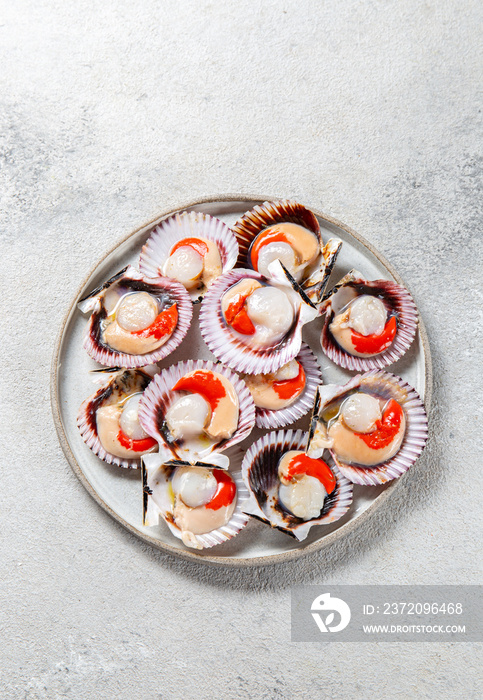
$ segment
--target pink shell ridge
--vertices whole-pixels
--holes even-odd
[[[294,422],[302,417],[312,409],[315,397],[317,386],[322,383],[322,378],[320,369],[314,354],[306,343],[302,343],[301,350],[295,359],[301,363],[304,369],[306,376],[306,385],[304,390],[294,403],[284,408],[276,410],[256,407],[256,423],[257,427],[265,429],[274,429],[284,427]]]
[[[222,220],[207,214],[192,211],[173,215],[154,228],[142,249],[139,262],[140,271],[147,276],[154,278],[162,275],[161,269],[169,256],[170,249],[179,241],[185,238],[200,236],[214,242],[219,249],[222,265],[222,274],[230,270],[235,266],[238,256],[238,242],[232,230]],[[200,296],[199,292],[192,292],[195,299]]]
[[[185,288],[180,284],[168,278],[159,278],[155,279],[145,278],[148,283],[170,291],[174,297],[177,304],[178,320],[176,328],[166,343],[153,352],[141,355],[131,355],[100,346],[92,337],[91,333],[93,326],[93,318],[92,315],[86,329],[83,346],[91,358],[102,365],[110,367],[137,368],[158,362],[165,358],[179,346],[189,330],[193,313],[191,300]]]
[[[384,484],[399,477],[409,469],[422,453],[428,438],[428,421],[423,402],[415,389],[404,380],[396,375],[378,370],[373,370],[361,376],[360,379],[371,378],[383,381],[390,385],[397,387],[406,394],[406,398],[400,399],[400,392],[395,392],[398,401],[403,408],[406,418],[406,432],[401,446],[397,454],[385,463],[371,467],[354,466],[339,462],[334,451],[330,450],[332,456],[340,472],[353,483],[369,486]],[[357,380],[356,376],[352,381]]]
[[[311,527],[315,525],[332,523],[343,517],[350,507],[353,499],[353,485],[337,468],[333,463],[329,464],[337,480],[338,490],[335,496],[335,502],[331,504],[329,511],[321,517],[300,523],[292,528],[285,528],[270,522],[269,518],[260,505],[250,485],[250,471],[255,460],[261,452],[269,454],[279,447],[282,453],[292,450],[306,450],[308,433],[299,430],[273,431],[265,435],[252,444],[244,457],[242,465],[242,472],[243,478],[251,495],[250,501],[246,504],[244,510],[250,515],[254,515],[259,519],[290,534],[301,540],[306,538]]]
[[[278,369],[285,364],[296,357],[300,350],[302,341],[302,325],[300,320],[291,332],[291,337],[275,348],[266,348],[254,349],[249,347],[231,333],[225,322],[221,308],[221,297],[231,286],[245,278],[250,278],[264,282],[268,282],[263,276],[253,270],[243,269],[235,269],[220,277],[209,289],[202,303],[200,314],[200,332],[208,347],[219,360],[234,370],[248,374],[270,373]]]
[[[239,400],[239,419],[237,428],[234,434],[226,440],[213,446],[212,451],[221,452],[246,438],[252,430],[255,424],[255,407],[250,393],[244,382],[233,372],[228,368],[216,362],[199,360],[190,360],[180,362],[160,372],[148,386],[139,405],[139,419],[142,426],[147,433],[178,456],[175,445],[169,445],[158,427],[158,412],[162,406],[168,408],[173,399],[171,390],[180,378],[188,373],[199,369],[210,370],[223,375],[233,384]],[[182,454],[178,458],[184,458]]]
[[[361,372],[365,372],[374,369],[381,369],[397,361],[404,355],[411,345],[416,333],[418,322],[418,313],[417,308],[409,292],[403,287],[395,282],[387,280],[380,280],[368,281],[364,280],[364,283],[374,287],[380,284],[385,287],[393,302],[397,306],[398,316],[398,325],[395,339],[389,348],[380,354],[373,357],[364,358],[353,356],[338,345],[329,330],[332,313],[328,308],[321,336],[321,346],[327,357],[337,365],[345,369]]]

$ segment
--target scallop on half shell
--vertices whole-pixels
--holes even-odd
[[[239,266],[253,269],[267,277],[270,277],[269,264],[278,258],[313,302],[318,303],[321,299],[327,285],[342,243],[339,239],[331,238],[324,246],[318,220],[314,213],[299,203],[287,200],[272,202],[266,202],[245,213],[233,226],[240,248]]]
[[[359,272],[352,270],[339,282],[321,304],[321,312],[325,312],[325,319],[321,337],[321,346],[328,358],[338,365],[348,370],[365,371],[382,368],[400,359],[409,348],[415,337],[418,321],[418,313],[412,297],[405,288],[393,281],[385,280],[366,281]]]
[[[250,375],[245,375],[244,380],[252,395],[256,408],[256,424],[259,428],[272,429],[284,427],[294,422],[312,410],[318,385],[322,383],[321,373],[316,357],[307,344],[302,343],[301,350],[297,356],[272,374]]]
[[[230,270],[235,266],[238,256],[238,244],[233,232],[223,221],[207,214],[192,211],[174,215],[155,227],[142,249],[139,264],[141,272],[149,277],[169,277],[185,286],[193,302],[201,301],[207,290],[220,275]]]
[[[322,455],[325,449],[329,450],[340,472],[353,483],[364,485],[380,485],[397,478],[410,468],[423,451],[428,435],[428,423],[423,403],[415,389],[401,378],[389,373],[378,370],[373,370],[362,375],[357,375],[345,385],[325,385],[318,388],[312,416],[307,452],[309,456],[317,457]]]
[[[241,510],[241,504],[248,498],[248,493],[240,474],[227,472],[225,461],[222,467],[218,466],[221,460],[228,460],[224,455],[215,454],[206,462],[188,462],[180,460],[173,460],[166,448],[160,447],[160,454],[146,455],[143,459],[143,525],[148,526],[157,526],[163,519],[173,535],[182,541],[185,546],[199,550],[212,547],[233,538],[246,525],[248,518]]]
[[[158,368],[152,366],[139,369],[127,369],[101,370],[100,375],[102,386],[82,403],[78,413],[77,424],[84,442],[99,458],[108,463],[131,469],[139,469],[141,456],[157,450],[158,446],[157,441],[148,435],[141,426],[138,419],[139,402],[144,391],[151,381]]]
[[[352,502],[352,483],[341,474],[333,464],[329,465],[319,458],[309,459],[305,453],[308,434],[301,431],[288,430],[269,433],[258,440],[247,451],[242,464],[242,475],[250,494],[250,500],[243,505],[243,512],[264,522],[294,537],[300,541],[305,539],[313,526],[327,524],[337,521],[347,512]]]
[[[193,310],[190,298],[183,285],[166,278],[149,279],[130,266],[115,275],[79,302],[78,306],[83,313],[90,312],[91,316],[85,333],[84,346],[90,356],[102,365],[112,367],[116,366],[129,368],[140,367],[160,361],[177,348],[185,336],[190,326]]]
[[[278,259],[270,264],[271,280],[253,270],[235,269],[219,278],[204,297],[200,313],[200,332],[212,353],[222,362],[233,369],[246,374],[265,374],[274,372],[297,356],[301,347],[303,326],[316,318],[319,314],[318,309],[308,298]]]
[[[144,395],[140,405],[139,416],[141,424],[148,434],[171,451],[171,457],[175,459],[204,459],[215,451],[220,452],[241,441],[249,435],[255,424],[255,407],[249,391],[244,382],[233,372],[219,363],[189,360],[179,363],[161,371],[155,378]]]

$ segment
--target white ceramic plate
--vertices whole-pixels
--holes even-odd
[[[130,471],[101,462],[85,445],[76,426],[77,413],[81,402],[96,390],[88,371],[99,367],[82,348],[82,339],[87,320],[77,309],[77,301],[128,263],[137,266],[140,250],[155,225],[177,211],[192,210],[201,211],[221,218],[230,226],[243,213],[257,204],[277,198],[233,195],[201,199],[164,213],[123,240],[98,263],[88,276],[73,300],[64,320],[54,355],[52,370],[52,404],[54,419],[62,447],[69,463],[87,490],[110,515],[143,540],[160,549],[182,557],[208,563],[238,566],[269,564],[294,558],[331,545],[335,539],[345,535],[376,510],[398,485],[397,481],[383,487],[354,487],[354,502],[345,517],[332,525],[314,527],[305,541],[301,543],[282,533],[254,520],[234,539],[222,545],[200,552],[188,550],[169,531],[164,523],[155,528],[144,527],[142,523],[142,488],[140,471]],[[331,279],[331,286],[353,267],[369,279],[393,279],[404,284],[391,265],[364,239],[349,228],[311,208],[319,218],[323,239],[336,236],[342,239],[343,245]],[[401,376],[414,386],[429,408],[431,389],[431,358],[425,330],[422,323],[409,353],[387,370]],[[325,383],[343,383],[355,374],[336,367],[322,352],[319,340],[323,319],[318,319],[304,328],[304,339],[317,355]],[[188,358],[214,359],[196,330],[200,306],[196,306],[191,330],[179,348],[160,364],[161,368]],[[249,438],[229,452],[233,464],[239,463],[246,448],[264,432],[256,428]],[[308,415],[293,425],[308,429]]]

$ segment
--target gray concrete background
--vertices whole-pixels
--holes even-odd
[[[99,698],[134,699],[169,698],[481,698],[481,647],[465,644],[290,644],[290,585],[297,583],[477,583],[481,581],[481,366],[478,351],[481,347],[481,112],[480,1],[342,0],[333,3],[288,0],[275,2],[187,0],[158,2],[9,0],[0,4],[0,165],[2,312],[0,316],[4,377],[1,383],[2,444],[0,568],[0,698]],[[117,240],[174,203],[218,192],[263,192],[292,197],[344,221],[371,241],[394,264],[412,290],[428,329],[434,358],[435,384],[432,437],[425,454],[383,511],[328,552],[272,568],[236,571],[188,564],[159,553],[130,536],[95,504],[72,473],[58,444],[49,406],[49,369],[55,338],[68,302],[88,270]]]

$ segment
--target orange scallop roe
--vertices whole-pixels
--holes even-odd
[[[323,485],[328,494],[332,493],[336,486],[336,479],[329,466],[321,459],[314,459],[309,457],[305,454],[301,454],[296,456],[290,461],[286,476],[291,481],[296,475],[303,474],[314,477],[320,481]]]
[[[245,302],[249,295],[250,294],[237,294],[229,305],[225,312],[225,318],[228,324],[232,326],[234,330],[244,335],[254,335],[256,331],[255,327],[250,318],[245,307]]]
[[[171,307],[165,309],[159,314],[151,325],[144,329],[137,331],[132,331],[132,334],[138,336],[146,338],[152,336],[153,336],[158,340],[165,336],[171,335],[177,325],[178,317],[177,305],[175,302]]]
[[[236,485],[228,474],[224,471],[220,469],[213,469],[213,475],[217,482],[217,489],[212,499],[205,507],[212,510],[218,510],[219,508],[229,506],[234,500],[236,492]]]
[[[365,336],[355,331],[352,331],[351,338],[355,351],[359,353],[368,354],[377,354],[382,352],[388,348],[392,343],[395,337],[397,329],[397,321],[395,316],[392,316],[387,322],[383,331],[381,334],[372,334]]]
[[[192,237],[190,238],[186,238],[179,241],[173,246],[170,252],[170,255],[173,255],[175,251],[182,247],[190,247],[203,258],[208,252],[208,246],[203,240],[196,238]]]
[[[299,372],[297,376],[291,379],[275,381],[272,386],[273,389],[282,400],[287,400],[301,393],[301,392],[305,386],[306,380],[305,372],[302,365],[299,363]]]
[[[289,243],[287,236],[283,231],[272,230],[264,234],[263,232],[259,234],[252,244],[250,252],[250,259],[253,269],[258,270],[258,260],[260,249],[269,243],[280,242]]]
[[[117,436],[117,438],[120,444],[126,449],[131,450],[137,452],[144,452],[149,450],[153,448],[157,443],[155,439],[151,437],[147,437],[142,439],[136,440],[130,438],[123,433],[120,429]]]
[[[191,393],[198,393],[208,402],[212,411],[215,410],[220,400],[226,396],[226,390],[221,380],[216,377],[213,372],[209,371],[198,370],[188,376],[182,377],[173,387],[173,391],[187,391]]]
[[[375,450],[381,449],[389,445],[398,434],[403,416],[403,408],[392,398],[383,413],[381,420],[376,421],[376,429],[370,433],[355,433],[360,439],[364,441],[367,446]]]

